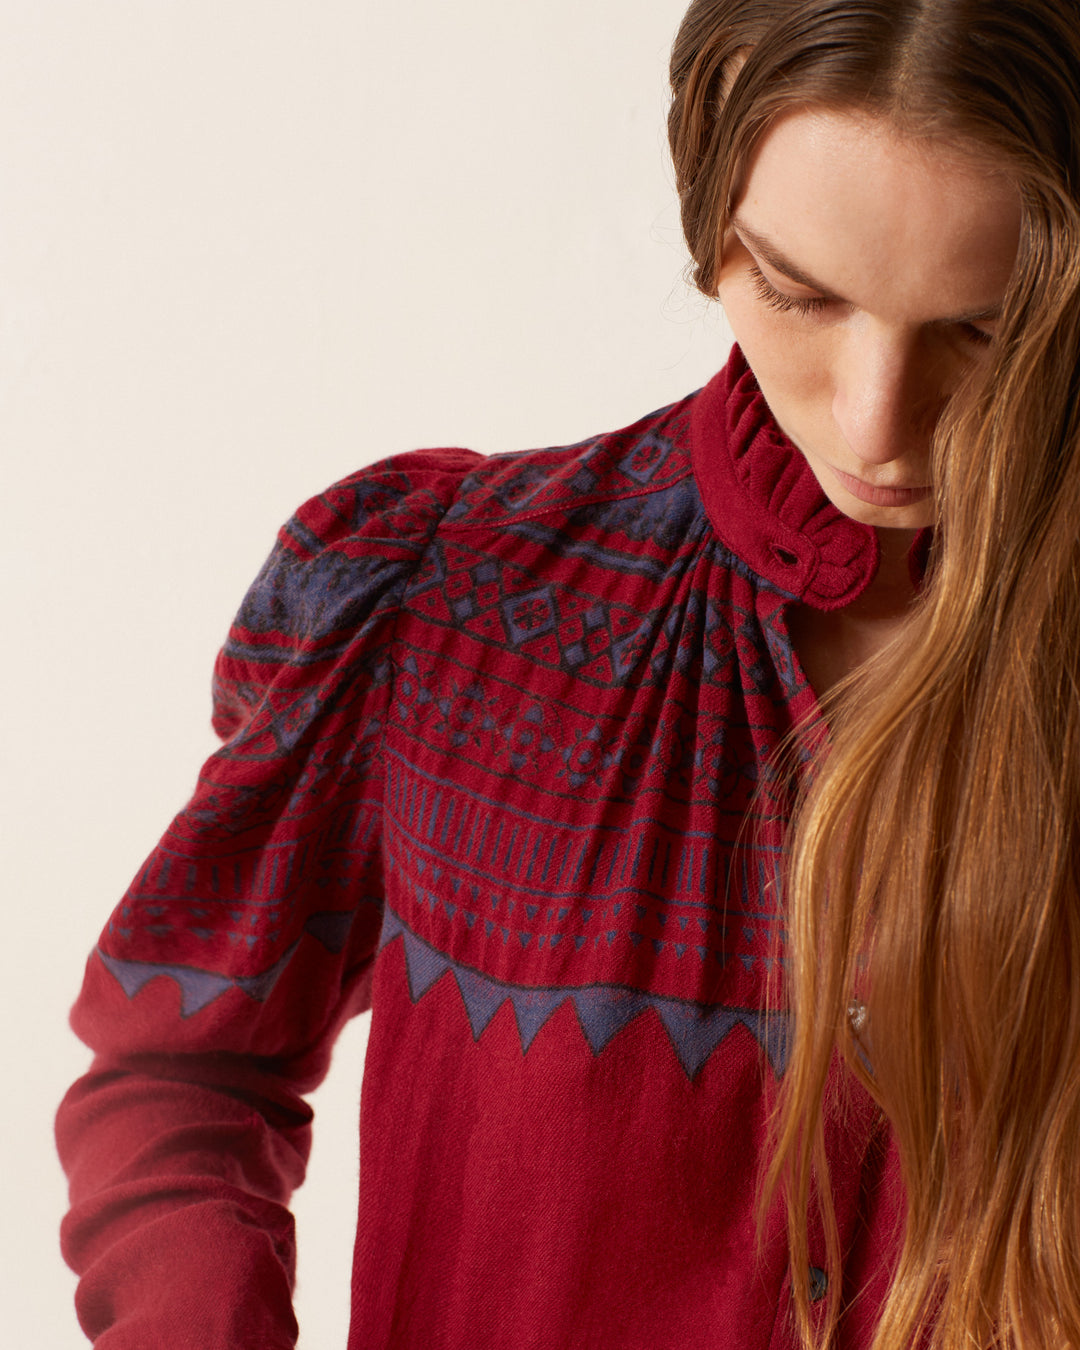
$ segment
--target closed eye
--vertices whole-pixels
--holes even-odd
[[[751,260],[749,272],[755,292],[761,300],[776,311],[809,316],[818,314],[835,301],[830,297],[792,297],[776,289],[767,279],[756,263]],[[975,323],[961,321],[958,325],[963,339],[976,346],[987,347],[993,343],[995,335],[977,327]]]
[[[818,314],[830,303],[828,299],[821,297],[796,298],[785,294],[772,286],[755,262],[750,263],[750,275],[755,291],[759,298],[772,308],[781,312],[792,312],[804,315]]]
[[[969,341],[978,346],[990,346],[994,341],[995,335],[987,332],[970,323],[964,323],[962,327],[964,337]]]

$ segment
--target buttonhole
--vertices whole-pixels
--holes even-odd
[[[784,566],[792,567],[798,564],[799,560],[798,555],[789,549],[773,544],[772,549],[773,556]]]

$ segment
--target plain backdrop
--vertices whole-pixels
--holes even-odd
[[[66,1197],[52,1142],[52,1114],[66,1086],[89,1061],[65,1023],[87,953],[124,887],[185,797],[211,744],[209,668],[232,614],[283,521],[300,501],[368,461],[415,446],[461,443],[486,452],[560,444],[627,423],[699,386],[723,363],[730,339],[718,310],[690,292],[664,133],[667,55],[685,0],[413,0],[0,0],[0,442],[3,458],[3,772],[5,1109],[2,1113],[4,1340],[11,1345],[76,1348],[83,1343],[55,1233]],[[344,1346],[357,1167],[357,1111],[365,1019],[342,1037],[328,1083],[316,1095],[316,1142],[309,1181],[298,1196],[301,1346],[329,1350]]]

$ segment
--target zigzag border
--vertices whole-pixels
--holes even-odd
[[[783,1076],[787,1062],[788,1014],[757,1009],[706,1005],[622,986],[601,984],[573,987],[521,987],[498,980],[455,961],[415,934],[394,911],[385,909],[379,952],[399,936],[403,942],[410,997],[415,1005],[450,970],[454,975],[476,1042],[505,1002],[511,1002],[524,1055],[547,1020],[569,999],[573,1005],[582,1031],[593,1053],[598,1056],[620,1030],[651,1008],[658,1014],[682,1068],[692,1082],[715,1049],[740,1024],[756,1038],[777,1077]]]
[[[755,1037],[778,1078],[786,1071],[788,1044],[788,1014],[760,1009],[707,1005],[618,985],[599,984],[569,987],[538,987],[510,985],[453,960],[413,932],[394,911],[386,907],[379,942],[380,953],[393,939],[402,938],[410,997],[415,1005],[449,970],[453,973],[476,1042],[506,1001],[512,1004],[523,1054],[527,1053],[538,1032],[568,999],[572,1003],[584,1037],[597,1057],[620,1030],[651,1008],[659,1016],[683,1070],[692,1082],[715,1049],[740,1024]],[[165,975],[177,983],[181,996],[181,1017],[185,1019],[206,1008],[231,987],[237,987],[258,1003],[266,1000],[296,951],[297,941],[267,970],[252,977],[236,977],[185,965],[134,961],[111,956],[98,948],[98,957],[131,1000],[153,979]],[[330,951],[340,951],[356,913],[352,912],[312,915],[304,929]]]
[[[144,962],[111,956],[97,946],[96,951],[104,966],[117,981],[128,998],[133,999],[153,978],[166,975],[178,985],[181,995],[181,1018],[186,1019],[199,1012],[232,987],[238,987],[257,1002],[265,1002],[299,945],[298,938],[273,965],[258,975],[247,977],[232,976],[185,964]],[[329,911],[312,914],[304,925],[304,933],[316,939],[328,951],[336,954],[342,950],[357,912],[351,911]]]

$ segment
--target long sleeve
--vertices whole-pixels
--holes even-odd
[[[353,476],[305,505],[282,530],[273,553],[246,597],[215,668],[214,721],[224,745],[204,766],[191,802],[176,818],[114,911],[89,962],[71,1025],[96,1054],[91,1071],[68,1092],[57,1117],[57,1136],[73,1202],[62,1232],[64,1256],[81,1277],[76,1304],[83,1329],[104,1350],[168,1345],[179,1350],[273,1350],[294,1345],[297,1331],[291,1307],[295,1239],[287,1201],[304,1176],[312,1115],[303,1098],[325,1075],[334,1039],[345,1020],[366,1007],[382,915],[381,736],[392,680],[390,645],[402,592],[423,562],[437,525],[478,457],[460,450],[400,457]]]

